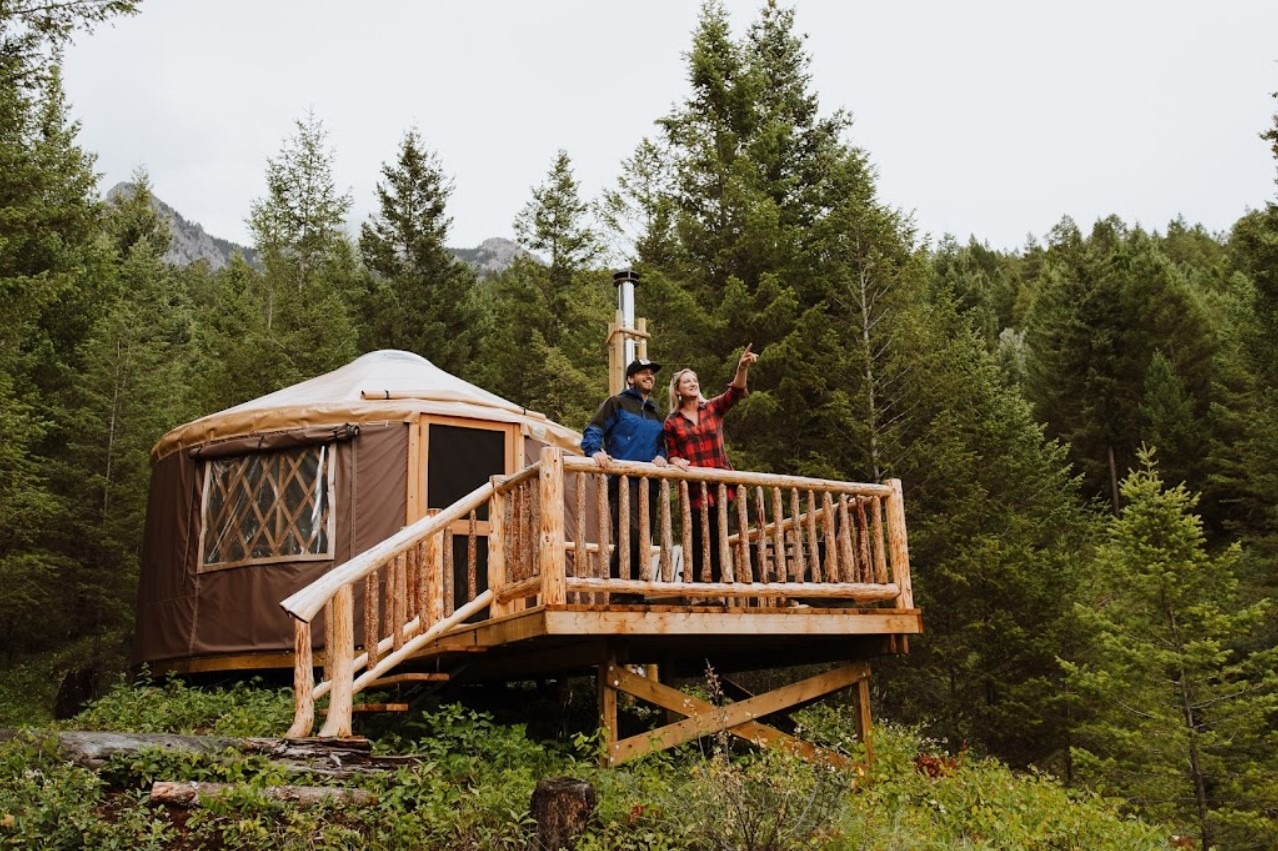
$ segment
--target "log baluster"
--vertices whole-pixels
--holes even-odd
[[[446,611],[445,591],[446,587],[444,565],[444,533],[436,532],[425,539],[425,573],[427,590],[428,622],[432,625],[443,619]],[[438,513],[438,509],[431,509],[428,514],[433,515]]]
[[[467,602],[474,600],[478,593],[478,553],[477,542],[478,536],[477,513],[472,510],[469,515],[467,546]]]
[[[822,492],[822,527],[825,549],[824,573],[827,581],[832,582],[839,582],[842,575],[840,568],[839,549],[837,534],[838,526],[831,493],[827,490]]]
[[[661,538],[660,558],[661,580],[668,582],[674,581],[672,555],[673,548],[671,498],[671,488],[669,479],[662,478],[660,482],[660,495],[659,502]]]
[[[855,501],[856,517],[856,525],[858,536],[857,543],[859,547],[860,563],[859,581],[869,583],[874,582],[873,571],[873,558],[871,552],[870,526],[866,511],[866,500],[858,497]]]
[[[640,563],[636,567],[637,578],[646,581],[651,580],[651,531],[650,504],[651,500],[650,487],[650,480],[646,478],[640,478],[638,492],[638,551],[640,555]]]
[[[701,509],[699,513],[701,548],[701,574],[698,578],[702,581],[707,583],[711,581],[711,562],[710,507],[707,482],[698,483],[700,505]]]
[[[618,495],[617,550],[619,569],[619,577],[627,580],[632,579],[630,553],[630,539],[631,533],[629,520],[631,515],[629,477],[624,475],[619,478]]]
[[[681,522],[681,544],[683,557],[682,578],[684,582],[696,582],[697,578],[692,571],[693,566],[692,549],[692,528],[691,507],[689,495],[689,483],[685,480],[680,480],[678,488]]]
[[[596,479],[596,511],[598,551],[597,575],[601,578],[608,578],[608,572],[610,551],[609,547],[611,539],[610,529],[611,521],[608,497],[607,478],[604,474],[597,474]]]
[[[793,581],[803,582],[807,577],[807,567],[804,552],[803,520],[798,489],[791,487],[790,491],[791,537],[793,544],[793,570],[791,576]]]
[[[364,579],[364,629],[363,646],[368,655],[368,667],[375,665],[379,657],[379,627],[380,623],[379,604],[379,598],[381,593],[379,577],[380,570],[373,570]]]
[[[883,506],[881,497],[874,496],[871,503],[874,549],[874,568],[875,572],[874,581],[880,584],[886,584],[888,580],[887,553],[883,520]]]
[[[754,581],[750,552],[748,532],[749,528],[748,513],[748,505],[749,497],[748,488],[738,489],[736,501],[737,505],[738,529],[737,543],[738,555],[738,580],[749,584]]]
[[[392,649],[396,651],[402,647],[404,639],[404,627],[407,622],[407,581],[406,558],[402,553],[393,559],[393,587],[388,581],[388,589],[392,594],[389,609],[393,612],[392,639]]]
[[[581,473],[576,473],[573,478],[575,493],[576,526],[574,534],[573,575],[579,577],[593,577],[591,557],[587,540],[586,494],[587,476]],[[597,595],[593,593],[580,593],[575,596],[588,602],[595,602]]]
[[[773,523],[773,542],[775,557],[776,580],[785,582],[792,575],[792,570],[789,564],[784,527],[784,510],[782,493],[780,487],[771,487]]]
[[[807,538],[808,557],[811,567],[811,581],[818,582],[823,581],[820,560],[820,553],[817,535],[817,520],[816,501],[814,493],[810,488],[807,492],[807,512],[805,518],[805,527]]]
[[[729,543],[728,524],[728,489],[724,483],[719,483],[717,487],[717,502],[719,541],[719,550],[721,566],[721,581],[731,583],[735,582],[735,574],[731,550]]]
[[[837,505],[839,534],[838,539],[838,544],[842,566],[840,577],[842,582],[856,582],[858,572],[852,538],[853,527],[849,513],[846,495],[840,495]]]
[[[452,615],[455,610],[456,596],[456,577],[454,559],[454,535],[450,529],[445,529],[442,535],[443,565],[444,605],[445,616]]]

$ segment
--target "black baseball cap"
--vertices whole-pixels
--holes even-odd
[[[640,358],[632,361],[627,367],[625,373],[627,379],[643,369],[649,369],[654,373],[658,372],[661,368],[661,364],[647,359]]]

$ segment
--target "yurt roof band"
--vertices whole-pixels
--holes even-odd
[[[348,423],[340,425],[325,427],[316,427],[242,435],[214,441],[191,447],[187,451],[193,458],[212,459],[293,448],[348,441],[358,436],[360,430],[358,425]]]

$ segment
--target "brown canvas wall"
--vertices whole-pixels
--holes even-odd
[[[151,662],[223,654],[292,651],[292,625],[278,603],[343,561],[383,540],[403,526],[406,509],[408,425],[403,423],[362,424],[359,436],[354,441],[334,444],[335,473],[335,560],[255,565],[198,573],[201,487],[199,462],[182,452],[166,456],[154,465],[139,590],[134,662]],[[317,623],[313,635],[322,643],[323,623]]]

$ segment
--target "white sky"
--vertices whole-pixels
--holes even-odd
[[[249,244],[245,221],[252,201],[263,196],[265,166],[310,108],[328,129],[338,187],[354,196],[353,227],[368,217],[382,163],[393,161],[405,130],[415,125],[454,181],[450,246],[473,247],[489,236],[512,236],[512,221],[564,147],[588,200],[615,183],[622,160],[687,91],[685,59],[701,5],[693,0],[418,0],[203,0],[146,0],[139,15],[79,38],[67,51],[63,80],[84,148],[97,153],[103,191],[145,165],[158,196],[215,236]],[[843,107],[855,117],[850,140],[870,153],[883,203],[912,212],[920,234],[974,236],[997,249],[1019,248],[1069,214],[1083,227],[1108,214],[1160,231],[1177,215],[1221,233],[1246,211],[1275,198],[1275,162],[1258,134],[1272,126],[1278,80],[1278,3],[1273,0],[1076,0],[1072,2],[796,0],[796,32],[807,34],[813,81],[824,114]],[[738,35],[754,20],[765,0],[728,0],[726,6]]]

